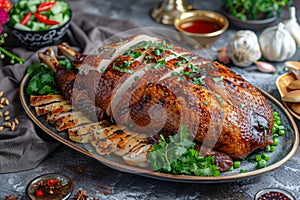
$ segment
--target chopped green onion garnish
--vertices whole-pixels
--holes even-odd
[[[277,146],[279,141],[278,138],[275,137],[273,140],[274,141],[272,145]]]
[[[221,77],[217,77],[213,78],[213,81],[216,83],[222,81],[224,77],[222,75]]]
[[[159,56],[161,55],[161,53],[159,49],[157,49],[154,51],[154,55]]]

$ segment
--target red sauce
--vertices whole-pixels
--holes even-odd
[[[191,20],[183,22],[184,23],[179,24],[179,28],[187,32],[194,33],[202,34],[214,32],[220,29],[221,27],[219,24],[214,21],[205,19],[194,19],[196,20]]]

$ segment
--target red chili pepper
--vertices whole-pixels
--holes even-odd
[[[34,14],[38,21],[45,23],[47,25],[56,25],[60,23],[58,21],[50,20],[47,18],[47,16],[39,14],[40,13],[35,12]]]
[[[50,179],[48,180],[47,181],[47,185],[50,187],[55,185],[56,183],[57,185],[57,180],[55,179]]]
[[[41,12],[49,10],[56,5],[57,2],[56,1],[54,2],[44,2],[40,4],[39,5],[37,9],[38,12]]]
[[[29,20],[32,13],[30,12],[28,12],[23,18],[21,21],[22,26],[23,25],[26,25]]]
[[[42,190],[36,190],[35,195],[36,197],[40,197],[44,196],[44,194]]]
[[[0,0],[0,7],[3,8],[7,13],[13,6],[12,2],[11,2],[8,0]]]

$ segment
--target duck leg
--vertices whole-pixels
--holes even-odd
[[[56,82],[59,88],[62,92],[64,96],[69,103],[73,103],[73,107],[81,111],[86,113],[93,118],[96,116],[97,120],[102,119],[104,115],[104,113],[102,109],[95,106],[93,101],[89,97],[87,94],[87,91],[79,87],[74,87],[75,80],[77,85],[83,85],[84,81],[82,77],[78,74],[76,69],[74,70],[68,70],[61,66],[60,66],[58,61],[55,56],[55,54],[53,50],[49,48],[44,52],[39,52],[38,55],[41,61],[49,66],[55,73]]]
[[[64,42],[57,45],[58,50],[58,54],[64,55],[72,61],[72,65],[76,68],[78,68],[80,67],[87,56],[75,51],[75,50],[71,48],[69,44],[65,42]]]

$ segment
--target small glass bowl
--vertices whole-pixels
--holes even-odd
[[[56,173],[48,173],[50,174],[45,174],[37,177],[30,181],[28,185],[27,184],[26,193],[27,197],[31,200],[64,200],[68,199],[71,195],[73,191],[74,187],[74,183],[73,183],[72,179],[62,174]],[[64,187],[63,191],[59,190],[57,190],[61,192],[59,194],[55,194],[51,195],[50,194],[39,196],[37,198],[36,192],[38,189],[38,185],[41,183],[48,183],[47,180],[56,180],[60,182]]]
[[[285,197],[286,197],[290,200],[296,200],[296,198],[289,192],[285,190],[278,188],[267,188],[263,189],[257,192],[254,198],[254,200],[258,200],[262,197],[265,195],[265,197],[268,193],[278,195],[278,194],[281,195],[285,195]],[[272,199],[276,199],[271,197],[269,198],[265,198],[267,200]],[[261,198],[261,199],[265,199],[263,198]]]

